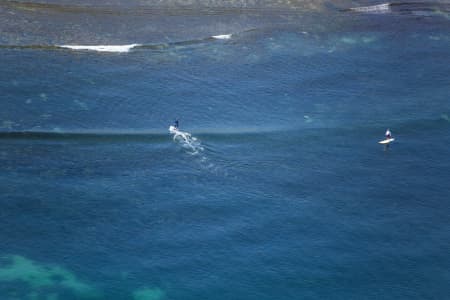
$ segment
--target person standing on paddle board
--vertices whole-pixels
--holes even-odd
[[[392,137],[392,135],[390,130],[389,127],[386,131],[385,135],[386,139],[391,139]]]

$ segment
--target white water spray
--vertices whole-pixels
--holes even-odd
[[[190,133],[178,130],[176,127],[172,126],[169,127],[169,132],[174,135],[173,136],[173,140],[179,143],[183,148],[187,149],[189,154],[194,155],[198,155],[199,153],[204,151],[204,149],[201,144],[199,140],[195,137],[193,137]]]
[[[57,47],[64,48],[75,50],[85,50],[101,52],[109,52],[124,53],[128,52],[133,48],[138,46],[142,46],[139,44],[131,44],[127,45],[60,45]]]
[[[169,131],[173,136],[173,140],[177,143],[181,145],[186,151],[186,153],[196,157],[196,160],[202,168],[207,170],[216,174],[220,174],[226,176],[227,176],[227,172],[223,170],[219,167],[212,163],[210,159],[204,154],[204,148],[201,143],[198,139],[187,132],[182,131],[173,126],[169,126]]]
[[[370,6],[358,7],[350,8],[351,12],[352,11],[367,13],[382,13],[389,12],[390,10],[390,3],[382,3],[384,4],[379,4]]]

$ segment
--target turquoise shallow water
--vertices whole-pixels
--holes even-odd
[[[444,299],[449,293],[449,172],[450,112],[449,57],[450,36],[446,11],[424,3],[371,14],[337,10],[315,15],[329,18],[325,22],[312,16],[290,14],[290,18],[264,22],[270,16],[247,16],[230,11],[220,17],[238,19],[252,30],[218,31],[213,34],[233,34],[229,40],[212,39],[206,29],[193,39],[166,42],[159,39],[122,40],[118,30],[119,42],[144,44],[125,53],[60,50],[55,43],[4,43],[0,50],[0,104],[0,218],[0,291],[1,299],[129,299],[139,300],[172,299]],[[173,138],[167,128],[178,117],[182,130],[192,135],[187,141]],[[387,150],[378,144],[388,126],[397,140]],[[202,20],[191,15],[182,21],[198,27]]]

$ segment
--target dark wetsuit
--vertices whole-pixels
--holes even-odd
[[[179,121],[177,120],[175,120],[174,122],[174,126],[177,130],[179,126]]]
[[[388,129],[385,134],[386,139],[391,139],[392,137],[390,130]]]

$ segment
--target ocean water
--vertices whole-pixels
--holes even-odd
[[[128,300],[253,299],[445,299],[449,296],[450,264],[450,190],[450,6],[444,2],[391,3],[359,2],[303,2],[292,8],[281,2],[248,4],[191,3],[192,7],[148,6],[142,2],[111,1],[106,8],[81,1],[70,4],[7,1],[0,5],[0,42],[0,220],[0,300],[123,299]],[[387,149],[378,143],[389,127],[396,140]],[[168,127],[179,118],[181,134],[170,134]],[[79,46],[94,46],[94,50],[68,49],[60,45]]]

